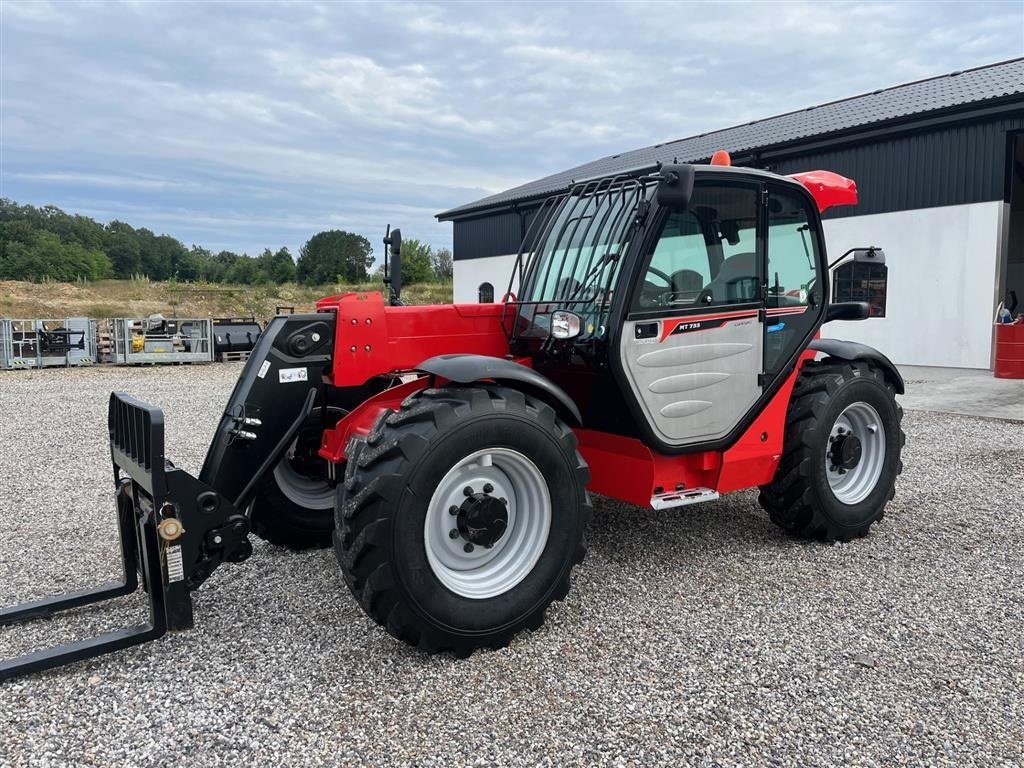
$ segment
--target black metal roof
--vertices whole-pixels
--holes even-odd
[[[728,128],[605,157],[439,213],[438,220],[447,220],[524,200],[541,197],[564,188],[575,180],[611,174],[660,162],[696,162],[708,160],[716,149],[728,149],[734,156],[815,138],[851,133],[889,123],[921,119],[932,113],[943,113],[977,107],[981,102],[1024,99],[1024,57],[900,85]]]

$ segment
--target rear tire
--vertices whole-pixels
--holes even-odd
[[[590,472],[577,451],[575,435],[550,406],[519,391],[496,386],[427,389],[408,398],[397,412],[383,413],[366,440],[349,457],[344,485],[337,489],[335,549],[345,581],[368,615],[395,637],[429,652],[448,650],[465,657],[478,647],[504,647],[522,628],[540,628],[548,604],[567,595],[571,569],[584,558],[583,529],[593,513],[585,488]],[[468,516],[477,508],[493,510],[486,519]]]
[[[798,537],[844,542],[867,534],[873,524],[882,518],[886,503],[894,497],[896,480],[902,469],[901,450],[906,440],[901,428],[903,411],[895,399],[895,388],[881,369],[865,361],[850,362],[830,358],[805,364],[796,383],[787,413],[783,455],[771,485],[761,487],[759,502],[774,523]]]

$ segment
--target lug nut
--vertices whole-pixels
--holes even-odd
[[[489,483],[485,483],[483,487],[483,491],[486,495],[487,494],[491,493],[494,489],[493,485]]]
[[[459,537],[459,532],[457,528],[454,528],[450,529],[449,534],[448,534],[451,539],[455,539]]]
[[[474,547],[473,543],[467,541],[463,548],[465,553],[471,553],[474,551]]]
[[[466,486],[463,491],[464,495],[467,497],[473,496],[474,492],[471,486]]]
[[[455,505],[451,505],[448,510],[450,515],[458,515],[460,509],[459,507]]]

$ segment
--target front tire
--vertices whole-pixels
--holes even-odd
[[[887,502],[894,497],[896,480],[902,469],[901,450],[906,440],[901,428],[903,411],[895,399],[895,388],[881,369],[867,362],[850,362],[830,358],[805,363],[795,386],[787,413],[783,455],[771,485],[762,486],[759,501],[773,522],[798,537],[844,542],[867,534],[873,524],[882,518]]]
[[[329,405],[325,411],[319,407],[313,409],[307,422],[272,471],[267,472],[257,485],[250,514],[254,534],[275,545],[297,550],[330,547],[334,521],[333,512],[336,490],[327,477],[327,462],[317,455],[323,429],[334,425],[347,411]]]
[[[496,386],[427,389],[408,398],[399,411],[383,413],[365,442],[351,452],[336,506],[335,550],[346,582],[366,613],[395,637],[427,651],[449,650],[462,657],[481,647],[504,647],[522,628],[540,628],[547,605],[566,596],[572,567],[584,558],[583,529],[593,513],[585,488],[590,473],[577,451],[575,435],[548,404],[515,390]]]

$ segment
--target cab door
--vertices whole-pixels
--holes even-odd
[[[662,211],[659,233],[638,261],[639,277],[631,294],[618,349],[622,371],[652,434],[666,446],[674,448],[712,442],[728,436],[761,396],[764,353],[763,288],[763,237],[759,237],[762,188],[756,183],[702,182],[698,179],[687,211]]]

